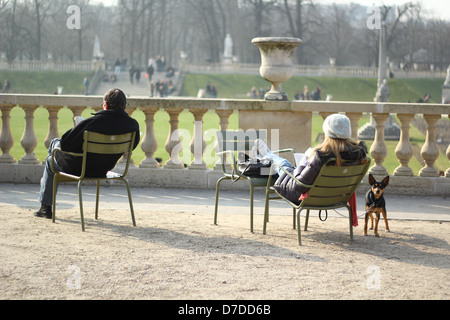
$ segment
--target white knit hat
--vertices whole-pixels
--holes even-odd
[[[330,138],[337,139],[347,139],[351,137],[351,126],[349,118],[347,116],[339,114],[335,114],[328,116],[325,120],[323,124],[323,130],[324,134]]]

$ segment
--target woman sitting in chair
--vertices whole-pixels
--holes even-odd
[[[317,176],[323,164],[332,158],[336,158],[336,163],[339,167],[343,161],[349,161],[359,163],[367,157],[367,147],[363,141],[357,141],[351,138],[351,126],[349,118],[344,115],[338,114],[334,114],[327,117],[324,122],[323,127],[325,138],[323,142],[304,156],[297,167],[293,167],[289,161],[272,153],[264,141],[257,139],[253,148],[253,153],[256,158],[261,159],[271,159],[273,163],[277,164],[295,177],[296,179],[305,184],[312,184]],[[290,201],[296,204],[300,203],[299,197],[309,189],[297,183],[285,172],[277,166],[275,166],[276,172],[279,176],[275,183],[274,188],[283,196]]]

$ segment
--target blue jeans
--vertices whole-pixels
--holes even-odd
[[[60,147],[60,138],[56,138],[51,141],[48,151],[48,155],[46,159],[45,167],[41,181],[39,201],[44,205],[52,205],[53,184],[54,174],[51,169],[51,159],[52,152],[55,147]],[[63,170],[58,165],[54,160],[54,169],[59,172]]]
[[[289,168],[293,168],[289,161],[281,157],[270,152],[264,157],[270,159],[274,163],[280,166],[281,167],[276,166],[274,168],[275,172],[279,175],[280,175],[284,172],[280,169],[280,167],[284,168],[285,169]]]

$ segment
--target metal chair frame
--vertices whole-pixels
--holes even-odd
[[[227,180],[236,181],[240,179],[249,181],[250,187],[250,231],[253,232],[254,208],[254,189],[258,187],[265,187],[270,176],[252,177],[244,175],[239,171],[238,166],[237,158],[236,156],[238,152],[243,152],[248,153],[252,148],[255,140],[259,138],[260,139],[266,140],[266,130],[249,130],[245,132],[241,130],[232,131],[231,129],[226,131],[217,131],[217,139],[219,151],[215,153],[220,157],[223,176],[219,178],[216,184],[214,221],[214,224],[217,225],[218,206],[220,185],[222,181]],[[275,153],[290,152],[295,153],[294,149],[283,149],[281,150],[271,151]],[[231,168],[227,169],[227,158],[231,158]]]
[[[327,210],[341,208],[347,208],[349,213],[350,238],[353,242],[353,221],[351,208],[348,204],[350,199],[362,181],[370,165],[370,159],[366,158],[361,164],[353,165],[347,165],[350,163],[345,163],[341,166],[335,166],[335,159],[331,159],[324,164],[314,182],[310,185],[304,184],[283,168],[276,164],[272,164],[270,174],[266,186],[265,208],[264,219],[263,234],[266,234],[267,221],[269,223],[269,200],[283,199],[293,207],[293,228],[296,229],[296,215],[297,219],[298,241],[300,246],[301,244],[300,212],[307,209],[304,231],[307,231],[310,210]],[[292,178],[296,183],[305,187],[309,188],[307,197],[298,204],[291,202],[276,191],[271,180],[273,169],[277,166]],[[270,197],[271,194],[277,194],[273,197]]]
[[[136,133],[135,132],[118,135],[106,135],[94,132],[85,131],[83,135],[84,140],[83,145],[83,153],[77,153],[63,151],[59,148],[55,148],[52,152],[51,170],[54,172],[52,203],[52,220],[55,224],[56,212],[56,195],[58,183],[65,182],[78,181],[78,191],[80,210],[80,214],[82,231],[85,231],[82,197],[82,182],[92,181],[96,182],[96,196],[95,219],[98,219],[98,210],[100,182],[114,180],[122,181],[126,185],[133,226],[136,226],[131,193],[129,185],[126,176],[128,171]],[[86,172],[87,158],[88,153],[105,154],[127,154],[125,165],[124,172],[110,177],[93,178],[84,176]],[[62,152],[77,157],[82,157],[82,170],[80,176],[73,175],[63,172],[59,172],[54,169],[54,160],[56,152]]]

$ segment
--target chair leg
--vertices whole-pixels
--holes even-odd
[[[352,211],[350,207],[348,207],[349,215],[349,219],[350,235],[350,240],[353,241],[353,220]]]
[[[100,181],[101,180],[97,180],[96,198],[96,199],[95,216],[96,221],[98,218],[98,214],[99,198]]]
[[[219,193],[220,185],[221,181],[225,179],[227,177],[223,177],[219,178],[216,184],[215,204],[214,222],[214,225],[217,225],[217,219],[218,207]]]
[[[303,209],[299,209],[297,213],[297,222],[298,238],[298,242],[301,247],[301,231],[300,218],[300,214],[302,210]]]
[[[293,208],[293,228],[295,231],[296,227],[296,210],[297,209]]]
[[[128,196],[130,206],[130,210],[132,219],[133,226],[136,227],[136,225],[134,211],[132,200],[131,191],[128,182],[125,180],[123,180],[126,185]]]
[[[82,194],[81,185],[82,181],[80,180],[78,183],[79,202],[80,207],[80,211],[81,225],[83,233],[85,231],[84,220],[83,209],[82,198]]]
[[[307,209],[306,214],[305,226],[304,231],[307,231],[308,223],[309,219],[309,215],[310,211],[311,210]]]
[[[52,199],[52,222],[55,223],[56,211],[56,204],[57,182],[57,178],[55,175],[53,182]]]
[[[269,220],[269,196],[270,192],[269,189],[266,188],[265,205],[264,217],[263,228],[263,234],[266,234],[266,229],[267,223]]]
[[[254,200],[254,188],[252,183],[250,183],[250,230],[253,234],[253,214],[254,210],[253,209],[254,203],[253,198]]]

